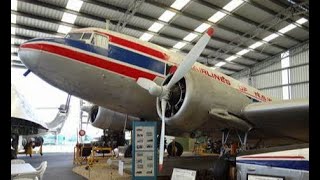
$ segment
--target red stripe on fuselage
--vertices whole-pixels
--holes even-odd
[[[169,57],[168,55],[162,52],[140,44],[130,41],[127,40],[116,36],[111,34],[98,31],[95,31],[109,36],[109,38],[110,42],[121,45],[134,50],[139,51],[144,53],[161,59],[164,60],[168,61]]]
[[[58,46],[40,43],[34,44],[27,44],[29,43],[19,46],[22,48],[29,48],[33,49],[46,51],[52,53],[67,57],[74,60],[92,65],[98,67],[118,73],[135,79],[136,80],[140,77],[144,77],[149,79],[152,80],[156,77],[156,75],[146,72],[130,67],[120,64],[115,63],[107,60],[96,57],[80,52],[79,52],[65,48]]]

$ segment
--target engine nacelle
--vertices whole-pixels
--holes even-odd
[[[195,71],[190,71],[177,83],[171,88],[167,107],[165,115],[166,124],[175,129],[186,132],[191,132],[202,127],[207,128],[211,128],[213,127],[217,129],[222,128],[226,128],[227,121],[222,120],[224,117],[217,115],[216,120],[213,120],[213,116],[208,113],[212,110],[225,110],[234,118],[241,117],[241,111],[243,107],[251,102],[250,99],[243,95],[237,90],[231,87],[230,86],[230,82],[222,76],[220,77],[220,81],[213,79],[213,76],[207,76]],[[161,116],[161,105],[158,97],[157,102],[157,111],[160,118]],[[172,76],[168,76],[163,83],[164,84],[168,83]],[[228,120],[228,117],[224,118]]]
[[[116,131],[121,131],[125,128],[124,127],[126,123],[126,129],[131,129],[131,121],[136,120],[140,120],[137,118],[132,116],[128,116],[125,114],[117,112],[95,105],[93,107],[92,105],[90,112],[89,111],[90,121],[92,125],[93,126],[102,129],[108,129]]]

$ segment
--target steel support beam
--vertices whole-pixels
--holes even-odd
[[[247,18],[234,13],[230,13],[230,12],[223,9],[222,8],[215,5],[209,2],[208,2],[201,0],[191,0],[193,1],[204,6],[206,6],[217,11],[220,11],[228,15],[229,16],[237,19],[255,26],[258,28],[260,27],[258,27],[260,24],[254,21]],[[284,37],[291,40],[296,42],[301,43],[302,41],[295,38],[286,34],[279,33],[277,29],[272,28],[268,30],[270,31],[268,32],[280,34]],[[262,29],[266,29],[268,27],[264,25],[261,26]]]

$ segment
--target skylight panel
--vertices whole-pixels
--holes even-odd
[[[231,56],[225,59],[227,61],[231,61],[237,58],[237,56]]]
[[[215,65],[216,67],[220,67],[226,64],[226,62],[220,62]]]
[[[67,4],[66,8],[72,10],[79,12],[82,6],[83,2],[84,1],[76,0],[69,0]]]
[[[212,16],[211,16],[208,20],[214,23],[216,23],[217,22],[225,16],[226,16],[226,14],[222,12],[219,11],[217,12]]]
[[[179,49],[180,49],[186,45],[186,43],[184,42],[179,42],[173,46],[174,48]]]
[[[293,24],[290,24],[285,27],[279,30],[279,32],[284,34],[285,33],[297,27],[297,26]]]
[[[155,21],[149,29],[148,30],[150,31],[157,32],[165,25],[156,22]]]
[[[251,50],[249,49],[244,49],[242,50],[237,53],[236,54],[241,56],[249,52]]]
[[[264,41],[268,42],[278,37],[279,35],[275,33],[272,34],[268,36],[263,39]]]
[[[153,35],[148,33],[144,33],[139,39],[145,41],[149,41],[153,36]]]
[[[299,24],[301,25],[308,21],[306,18],[300,18],[300,19],[295,22]]]
[[[75,21],[77,17],[77,15],[72,14],[64,12],[63,17],[62,15],[62,20],[61,21],[69,23],[74,24]]]
[[[174,8],[178,10],[180,10],[191,0],[176,0],[170,7]]]
[[[159,20],[167,22],[171,20],[171,19],[177,14],[171,11],[167,10],[159,17]]]
[[[210,25],[206,23],[203,23],[194,30],[201,33],[202,33],[210,27]]]
[[[15,14],[11,14],[11,23],[17,24],[16,23],[16,15]]]
[[[263,43],[259,41],[260,42],[257,42],[253,44],[250,46],[249,47],[249,48],[254,49],[262,45]]]
[[[72,28],[67,26],[61,25],[59,25],[57,32],[61,33],[66,34],[70,31],[71,31]]]
[[[15,27],[11,27],[11,34],[15,35],[16,31],[16,28]]]
[[[17,0],[11,0],[11,10],[17,11]]]
[[[193,33],[189,33],[186,37],[185,36],[183,40],[191,42],[189,41],[191,41],[199,35]]]
[[[223,9],[228,11],[231,12],[232,11],[243,3],[243,1],[241,0],[232,0],[232,1],[228,3],[228,4],[223,7]]]

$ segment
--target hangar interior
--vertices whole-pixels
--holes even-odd
[[[23,0],[11,0],[11,69],[27,69],[18,56],[19,46],[30,39],[49,37],[63,37],[73,29],[92,27],[107,29],[131,36],[160,46],[185,55],[191,50],[203,34],[211,25],[214,29],[214,34],[201,54],[197,61],[202,64],[234,78],[259,90],[270,96],[285,100],[305,98],[309,98],[309,0],[303,0],[207,0],[76,0],[37,0],[33,1]],[[49,174],[50,169],[49,165],[44,177],[53,180],[53,173]],[[79,179],[84,178],[79,176],[65,175],[71,179]],[[68,168],[71,173],[72,163]]]

